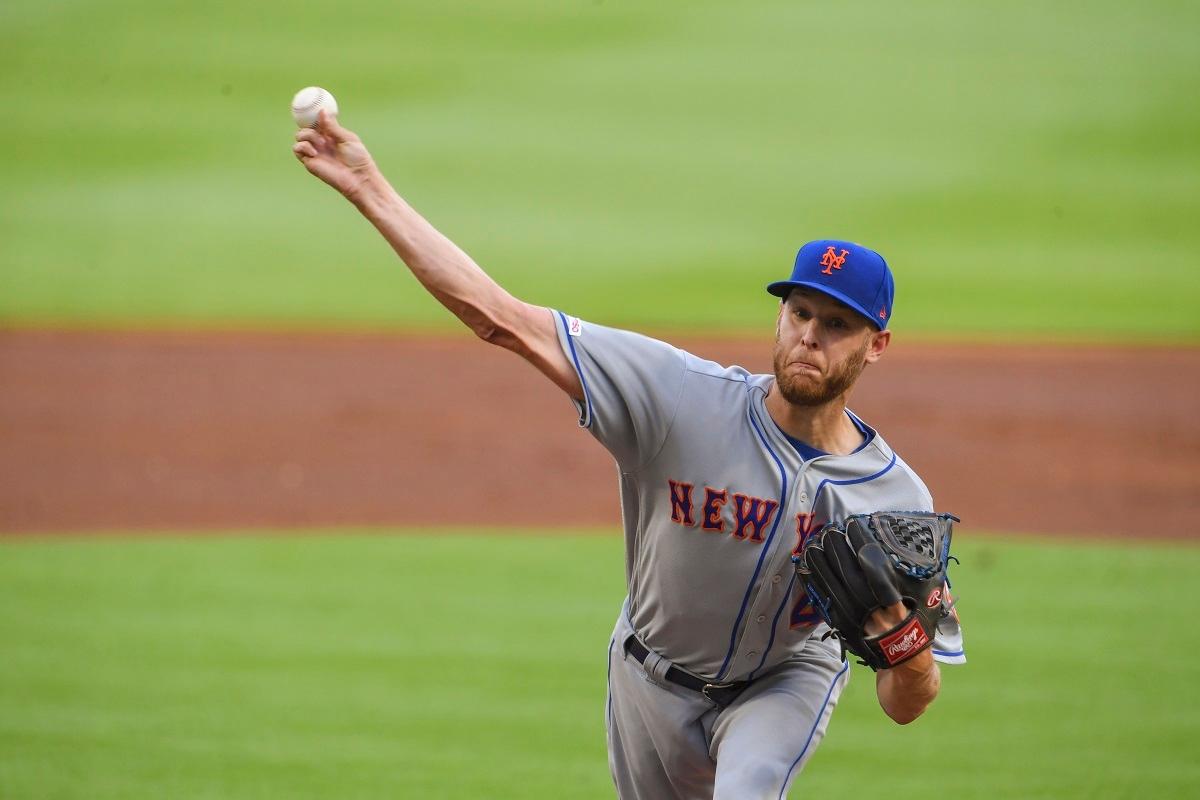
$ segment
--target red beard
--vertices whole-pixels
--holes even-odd
[[[786,355],[779,346],[778,338],[773,357],[776,384],[785,400],[794,405],[812,407],[824,405],[845,394],[855,383],[865,367],[866,355],[870,345],[869,339],[859,350],[852,354],[843,362],[832,369],[825,375],[819,376],[806,371],[799,374],[785,373]]]

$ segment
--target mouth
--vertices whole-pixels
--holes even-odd
[[[809,372],[815,374],[821,374],[820,368],[810,363],[801,361],[790,362],[789,366],[803,372]]]

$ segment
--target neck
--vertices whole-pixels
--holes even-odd
[[[816,406],[798,406],[786,401],[773,381],[765,401],[766,409],[774,422],[787,434],[825,452],[836,455],[847,455],[855,451],[862,443],[863,437],[845,413],[846,395],[842,395],[822,405]]]

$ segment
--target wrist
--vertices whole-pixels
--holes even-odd
[[[925,677],[937,669],[935,660],[933,658],[931,647],[927,647],[916,655],[890,668],[890,671],[903,676],[907,680],[917,680]]]
[[[356,173],[357,181],[343,192],[344,196],[362,212],[370,217],[370,212],[378,209],[387,202],[394,193],[391,186],[377,169],[372,165],[360,173]]]

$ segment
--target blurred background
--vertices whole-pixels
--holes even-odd
[[[580,316],[634,325],[741,328],[758,321],[761,298],[745,289],[785,270],[803,231],[831,231],[876,245],[903,273],[902,329],[932,334],[1065,335],[1107,339],[1195,339],[1200,328],[1195,214],[1200,108],[1186,101],[1200,86],[1193,5],[1186,3],[916,3],[899,11],[882,4],[620,3],[575,3],[214,3],[8,3],[4,12],[3,87],[11,111],[1,236],[5,247],[0,313],[12,323],[220,324],[450,327],[445,314],[412,286],[339,198],[304,181],[290,155],[289,99],[303,85],[322,84],[340,99],[343,123],[359,131],[401,191],[516,293],[547,304],[571,302]]]
[[[1188,797],[1195,793],[1200,713],[1191,697],[1200,636],[1178,601],[1200,577],[1200,424],[1200,225],[1200,7],[1191,2],[769,3],[657,2],[37,3],[15,0],[0,7],[0,92],[9,108],[0,195],[0,797],[612,797],[603,744],[604,650],[624,589],[612,462],[575,427],[569,406],[513,360],[469,340],[348,205],[294,162],[288,100],[303,85],[326,86],[400,192],[516,295],[593,321],[652,332],[705,354],[763,369],[774,310],[761,287],[787,272],[800,242],[829,236],[857,240],[883,251],[898,276],[895,355],[868,376],[854,402],[961,516],[956,573],[971,664],[946,672],[944,695],[919,724],[898,730],[875,708],[868,675],[858,670],[827,738],[793,793],[938,788],[961,798]]]

